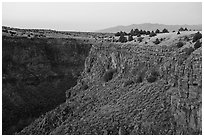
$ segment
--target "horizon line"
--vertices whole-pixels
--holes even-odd
[[[31,29],[36,30],[34,29],[43,30],[47,30],[58,31],[62,31],[77,32],[96,32],[100,33],[99,31],[112,28],[115,27],[120,27],[120,26],[124,27],[134,25],[150,24],[154,24],[163,25],[172,26],[170,25],[174,26],[179,26],[186,25],[191,26],[198,25],[196,26],[201,25],[202,27],[202,23],[200,24],[191,24],[193,25],[185,24],[180,25],[178,24],[173,24],[169,25],[165,24],[157,23],[141,23],[137,24],[133,23],[134,24],[126,25],[117,25],[110,27],[109,27],[102,29],[90,31],[89,30],[85,31],[75,30],[62,30],[50,28],[35,28],[31,27],[29,28],[23,27],[19,27],[15,26],[17,27],[6,25],[2,25],[2,27],[6,27],[20,29]],[[103,33],[105,32],[100,32]]]

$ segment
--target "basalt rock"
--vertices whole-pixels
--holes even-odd
[[[38,117],[42,114],[53,109],[60,104],[66,101],[65,91],[71,87],[75,86],[77,83],[77,79],[80,74],[83,70],[86,57],[91,47],[91,43],[84,42],[80,40],[71,39],[53,38],[34,38],[16,37],[3,36],[2,39],[2,108],[2,117],[3,129],[2,127],[3,134],[12,134],[21,130],[26,126],[30,124],[34,119]]]
[[[81,134],[102,134],[110,135],[127,134],[146,135],[161,134],[165,135],[184,134],[202,134],[202,94],[202,47],[195,50],[190,54],[186,54],[181,48],[177,48],[178,38],[171,42],[166,44],[169,46],[163,46],[159,45],[155,46],[127,44],[106,43],[94,45],[90,51],[85,63],[85,68],[76,86],[67,91],[67,96],[69,96],[64,104],[42,116],[29,126],[22,130],[19,134],[70,134],[74,135]],[[116,70],[108,81],[103,80],[104,75],[108,70]],[[88,89],[84,90],[81,89],[82,82],[88,84]],[[148,76],[156,76],[156,80],[148,82]],[[128,81],[132,81],[129,87],[123,85]],[[139,82],[133,82],[140,78]]]

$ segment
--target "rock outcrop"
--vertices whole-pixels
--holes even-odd
[[[65,91],[71,87],[75,86],[77,83],[77,79],[80,74],[83,70],[85,60],[88,55],[89,51],[91,47],[91,43],[80,40],[73,39],[53,38],[32,38],[3,36],[2,39],[2,98],[2,112],[3,134],[11,134],[17,132],[21,130],[26,126],[30,124],[34,119],[38,117],[42,114],[53,109],[60,104],[66,101]]]
[[[186,52],[185,48],[193,47],[192,43],[185,41],[182,37],[172,41],[165,46],[160,45],[152,46],[141,44],[134,44],[128,43],[124,44],[108,43],[104,43],[93,45],[85,62],[85,68],[82,74],[78,80],[78,84],[66,92],[67,97],[66,102],[55,109],[42,116],[30,125],[22,130],[19,134],[104,134],[108,135],[115,134],[125,135],[126,134],[162,134],[166,135],[183,134],[202,134],[202,47],[201,47],[190,52]],[[180,40],[185,43],[182,48],[178,48],[176,45]],[[188,38],[192,41],[193,35]]]

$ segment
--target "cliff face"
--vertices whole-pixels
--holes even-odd
[[[66,100],[65,91],[77,83],[77,79],[81,72],[83,71],[85,58],[86,58],[91,47],[91,45],[89,42],[85,42],[81,40],[71,39],[49,38],[36,38],[14,37],[3,36],[2,39],[2,74],[3,78],[2,91],[2,111],[3,116],[2,120],[3,124],[3,134],[11,134],[21,130],[30,123],[36,118],[47,111],[51,110]]]
[[[77,85],[66,92],[66,102],[38,119],[29,126],[23,129],[19,134],[202,134],[202,115],[201,111],[202,105],[202,51],[201,47],[197,49],[189,48],[193,46],[192,39],[193,35],[189,35],[187,40],[183,37],[176,38],[165,45],[150,46],[147,44],[130,44],[102,43],[93,46],[90,51],[85,63],[85,68],[78,81]],[[180,41],[186,44],[180,49],[175,45]]]

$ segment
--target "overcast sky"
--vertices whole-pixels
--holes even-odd
[[[34,3],[17,3],[2,3],[2,25],[14,27],[27,28],[46,28],[60,30],[88,31],[93,31],[115,26],[120,25],[127,25],[145,23],[155,23],[171,25],[179,25],[186,24],[190,25],[195,24],[202,24],[202,6],[201,2],[199,3],[165,3],[152,3],[148,2],[144,3],[137,3],[139,2],[131,3],[130,2],[124,3],[85,3],[40,3],[42,2]]]

